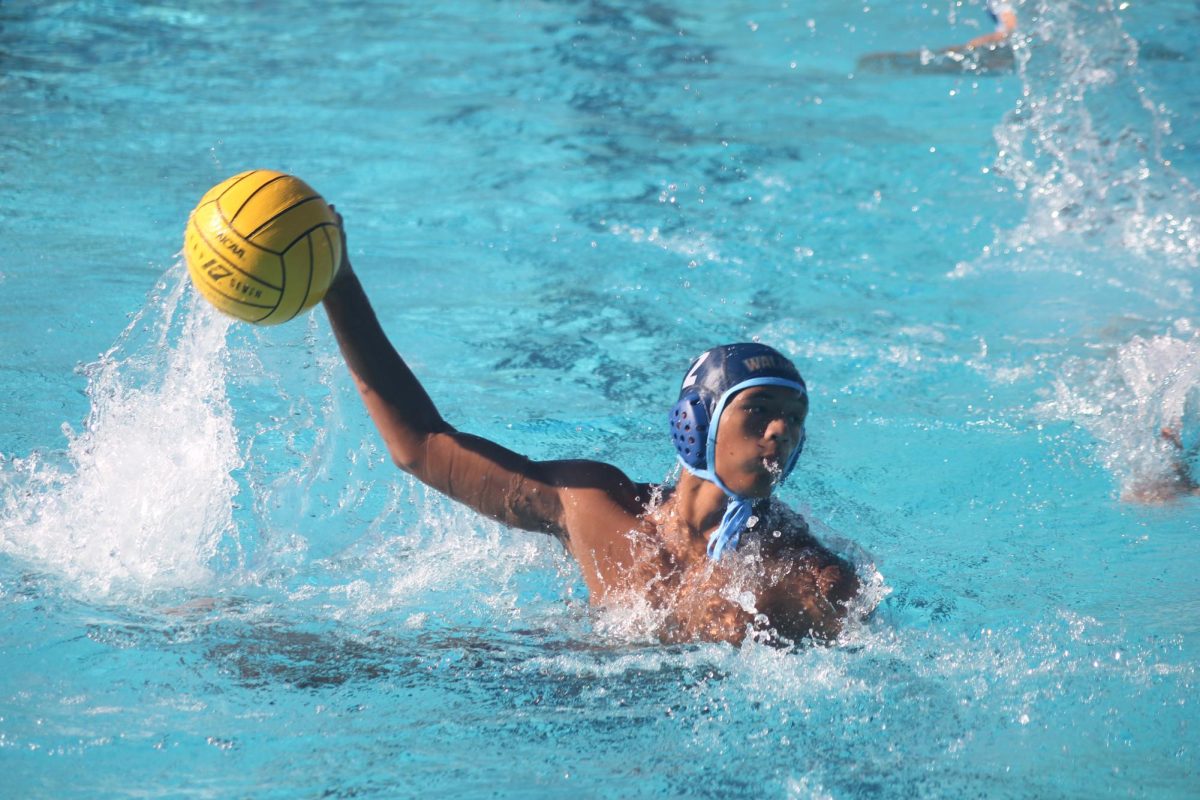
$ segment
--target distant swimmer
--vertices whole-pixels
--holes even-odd
[[[580,565],[593,605],[650,604],[664,619],[659,634],[664,641],[708,640],[740,643],[748,636],[767,641],[832,640],[842,629],[860,585],[852,565],[816,541],[803,517],[771,496],[792,470],[803,448],[809,403],[805,382],[792,362],[776,350],[755,342],[710,348],[692,361],[670,414],[671,435],[683,470],[675,487],[635,482],[614,465],[588,460],[534,461],[483,438],[458,431],[443,419],[429,396],[386,337],[344,249],[339,275],[322,302],[357,388],[396,465],[434,489],[507,526],[554,535]]]
[[[1007,0],[987,0],[987,11],[995,26],[992,32],[974,38],[967,42],[964,47],[975,48],[999,45],[1006,42],[1015,31],[1018,24],[1017,16],[1011,3]]]
[[[933,50],[925,48],[911,51],[870,53],[859,58],[855,68],[860,71],[881,73],[950,74],[969,72],[982,75],[1011,72],[1014,67],[1012,48],[1008,46],[1009,40],[1017,28],[1018,19],[1012,3],[1007,0],[987,0],[986,9],[995,26],[992,31],[974,38],[964,44]]]
[[[1122,493],[1121,499],[1130,502],[1154,504],[1172,501],[1183,497],[1200,495],[1200,387],[1193,387],[1186,396],[1182,410],[1169,425],[1162,427],[1158,436],[1165,445],[1166,459],[1165,469],[1146,474],[1131,482]]]
[[[1132,498],[1144,501],[1167,500],[1186,495],[1200,495],[1200,484],[1195,466],[1200,459],[1200,444],[1193,435],[1190,441],[1185,443],[1181,434],[1182,424],[1180,428],[1164,427],[1160,433],[1161,438],[1171,446],[1172,450],[1169,476],[1149,489],[1142,487],[1142,493]]]

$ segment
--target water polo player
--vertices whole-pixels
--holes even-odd
[[[580,564],[593,604],[648,603],[662,615],[661,637],[669,641],[700,639],[740,643],[747,634],[772,638],[829,640],[838,634],[859,584],[851,566],[818,543],[802,517],[771,497],[774,489],[791,471],[804,445],[808,401],[805,383],[790,360],[766,345],[747,343],[713,348],[692,362],[671,415],[671,433],[684,470],[674,488],[633,481],[613,465],[587,460],[535,461],[449,425],[386,337],[344,250],[338,277],[323,302],[340,347],[361,396],[395,463],[432,488],[508,526],[555,535]]]

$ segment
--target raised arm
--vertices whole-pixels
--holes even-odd
[[[604,516],[603,509],[618,508],[614,529],[628,530],[624,515],[636,515],[640,509],[637,489],[619,469],[593,460],[534,461],[483,438],[454,430],[442,417],[427,393],[387,338],[343,247],[343,259],[337,278],[322,302],[360,395],[395,464],[439,492],[509,526],[556,535],[575,550],[591,541],[571,542],[571,534]]]
[[[381,434],[394,463],[423,482],[486,515],[511,526],[563,536],[566,531],[560,489],[553,485],[562,469],[559,462],[535,462],[487,440],[454,430],[441,416],[429,396],[387,338],[348,259],[345,255],[337,279],[322,301],[344,357],[369,414]]]

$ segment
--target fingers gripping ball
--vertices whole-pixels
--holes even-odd
[[[191,278],[201,294],[221,311],[245,321],[265,325],[283,323],[319,302],[330,286],[341,261],[343,243],[335,215],[323,198],[302,180],[276,171],[254,170],[236,175],[207,191],[189,217],[185,233],[184,253]]]

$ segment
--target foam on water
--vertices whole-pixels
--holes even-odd
[[[1053,385],[1053,396],[1038,408],[1049,417],[1070,420],[1086,428],[1098,441],[1097,457],[1115,477],[1121,496],[1136,500],[1165,499],[1189,491],[1187,474],[1193,469],[1200,432],[1200,336],[1187,320],[1179,320],[1173,332],[1147,338],[1136,336],[1101,359],[1069,358]],[[1182,450],[1159,434],[1165,428],[1180,434]],[[1193,483],[1200,475],[1191,475]]]
[[[225,333],[230,323],[192,294],[184,298],[187,280],[180,265],[171,270],[109,351],[84,369],[91,408],[80,433],[64,425],[68,446],[60,453],[37,453],[0,464],[0,547],[64,578],[71,590],[85,596],[124,595],[204,583],[211,576],[210,563],[223,536],[235,536],[232,503],[236,488],[230,473],[240,465],[237,438],[225,389]]]
[[[415,520],[406,513],[395,531],[380,539],[372,537],[362,543],[353,559],[340,566],[329,564],[334,584],[325,591],[307,583],[293,597],[310,596],[316,591],[334,597],[343,596],[333,614],[337,619],[361,623],[374,619],[403,619],[406,628],[419,629],[444,620],[486,619],[503,628],[518,624],[529,614],[537,618],[548,604],[559,607],[564,596],[569,600],[573,592],[568,582],[575,577],[560,545],[548,537],[513,533],[412,484],[409,479],[398,479],[408,497],[418,499],[419,507]]]
[[[1105,762],[1113,772],[1132,780],[1179,780],[1179,768],[1157,774],[1120,749],[1131,741],[1161,741],[1164,755],[1176,749],[1168,742],[1188,712],[1171,698],[1170,680],[1194,680],[1195,666],[1179,658],[1183,639],[1138,641],[1125,631],[1078,613],[1064,612],[1044,621],[1004,628],[983,628],[960,636],[940,629],[920,631],[883,622],[863,627],[853,638],[830,647],[790,651],[748,642],[740,648],[704,644],[626,651],[602,648],[532,655],[524,667],[533,672],[568,677],[610,703],[635,694],[641,707],[666,700],[666,748],[719,756],[749,773],[760,787],[797,782],[855,796],[883,780],[893,788],[883,796],[912,796],[931,772],[944,777],[954,773],[956,759],[967,751],[996,765],[995,775],[982,771],[957,777],[968,785],[989,786],[986,796],[1020,797],[1054,788],[1072,794],[1088,785],[1082,776],[1042,774],[1037,753],[1043,748]],[[1111,710],[1129,696],[1159,710],[1153,717],[1114,725]],[[792,754],[782,774],[759,770],[780,750]],[[1071,717],[1091,720],[1083,732],[1059,722],[1068,707]],[[857,742],[854,755],[842,750],[846,741]]]
[[[1022,88],[1021,97],[994,134],[999,148],[994,170],[1009,181],[1026,205],[1025,221],[1000,237],[1000,246],[1017,249],[1065,236],[1088,249],[1114,248],[1149,256],[1166,257],[1164,265],[1194,267],[1200,264],[1200,225],[1194,216],[1200,197],[1196,187],[1172,166],[1170,109],[1154,103],[1138,68],[1138,43],[1125,31],[1114,4],[1108,0],[1095,5],[1040,1],[1022,8],[1022,34],[1014,47]]]

